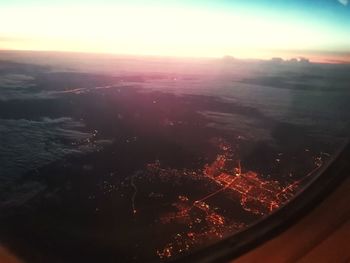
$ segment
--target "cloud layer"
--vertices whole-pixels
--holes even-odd
[[[348,0],[338,0],[338,2],[345,6],[347,6],[349,2]]]
[[[85,150],[84,146],[92,146],[86,140],[92,135],[81,131],[84,125],[70,118],[66,117],[56,119],[44,118],[40,121],[33,121],[24,119],[14,120],[0,119],[0,138],[3,138],[0,148],[0,160],[1,164],[0,171],[1,176],[10,177],[21,174],[26,171],[31,170],[58,159],[68,154],[79,152]],[[71,144],[74,142],[82,142],[78,143]]]

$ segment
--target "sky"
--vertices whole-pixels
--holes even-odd
[[[350,5],[349,0],[219,0],[212,1],[184,0],[169,1],[141,0],[113,0],[64,0],[60,1],[38,0],[0,0],[0,49],[69,51],[80,52],[109,53],[125,55],[144,55],[190,57],[220,57],[228,55],[240,58],[259,58],[282,57],[286,59],[301,56],[307,57],[314,61],[329,62],[350,62]]]

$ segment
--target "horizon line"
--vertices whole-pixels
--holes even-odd
[[[168,59],[172,59],[211,60],[220,60],[227,59],[245,61],[251,61],[272,62],[276,59],[281,60],[280,63],[287,62],[293,62],[296,58],[298,63],[303,61],[299,61],[305,59],[308,63],[313,64],[343,64],[345,65],[350,64],[350,54],[345,53],[349,56],[349,60],[345,60],[333,58],[323,59],[316,61],[305,55],[301,55],[289,56],[289,58],[282,56],[277,56],[255,57],[241,57],[230,54],[225,54],[221,56],[196,56],[174,55],[148,54],[132,54],[111,52],[97,51],[83,51],[71,50],[39,49],[4,49],[0,48],[0,52],[18,52],[47,53],[54,53],[77,54],[86,55],[109,56],[118,57],[149,58]],[[308,51],[311,53],[314,53],[318,51]],[[295,50],[290,52],[296,52]]]

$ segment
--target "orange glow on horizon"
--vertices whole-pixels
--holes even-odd
[[[254,18],[253,14],[247,14],[219,12],[211,12],[207,10],[133,7],[125,7],[97,8],[87,7],[79,8],[75,7],[65,8],[30,7],[22,8],[3,8],[0,12],[0,49],[47,51],[62,51],[96,53],[108,53],[122,55],[141,55],[183,57],[221,57],[229,55],[239,58],[246,58],[269,59],[276,56],[286,59],[292,57],[289,50],[313,50],[316,42],[331,47],[330,41],[335,33],[328,29],[302,25],[301,22],[289,21],[280,24],[268,17],[263,20]],[[294,56],[304,56],[315,62],[343,61],[350,62],[350,55],[325,54],[321,50],[318,55],[309,54],[304,51]]]
[[[187,53],[172,54],[155,52],[130,52],[126,53],[122,52],[116,52],[112,50],[102,49],[95,50],[83,49],[78,45],[75,49],[73,45],[66,45],[63,43],[57,48],[50,48],[50,46],[45,46],[45,42],[43,42],[39,45],[28,45],[28,42],[24,42],[19,44],[15,43],[14,44],[10,43],[6,45],[2,44],[0,40],[0,51],[34,51],[63,52],[82,53],[107,55],[118,56],[140,56],[163,57],[186,58],[221,58],[227,56],[231,56],[238,59],[256,59],[269,60],[275,57],[279,57],[286,61],[295,58],[307,58],[310,62],[317,63],[340,64],[346,64],[350,63],[350,54],[336,54],[328,53],[324,54],[320,53],[302,51],[300,52],[262,51],[238,50],[234,53],[219,55],[206,55],[191,53],[187,54]]]

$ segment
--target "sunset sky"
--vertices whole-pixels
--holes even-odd
[[[275,56],[287,58],[298,56],[306,56],[315,61],[350,61],[350,3],[346,0],[254,0],[230,1],[226,0],[206,1],[187,0],[165,1],[136,1],[70,0],[57,1],[39,0],[1,0],[0,5],[0,49],[71,51],[136,55],[146,55],[192,57],[219,57],[230,55],[240,58],[269,58]]]

